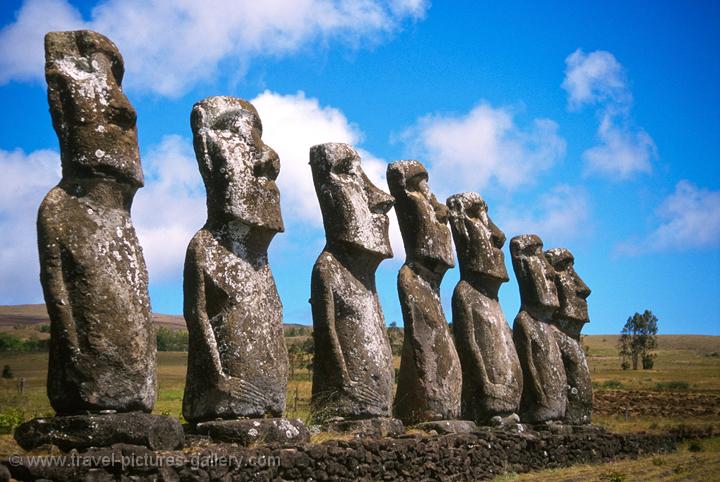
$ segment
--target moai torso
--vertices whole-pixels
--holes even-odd
[[[394,374],[391,350],[375,285],[375,271],[382,260],[392,256],[388,238],[388,218],[386,213],[392,206],[392,199],[373,185],[361,169],[359,154],[346,144],[324,144],[312,147],[310,154],[314,181],[323,216],[327,242],[313,269],[311,283],[311,301],[313,317],[315,347],[312,396],[312,410],[316,420],[324,420],[337,416],[349,419],[365,418],[390,415]]]
[[[574,269],[574,257],[568,250],[561,248],[554,248],[545,252],[545,256],[550,262],[556,273],[555,280],[560,302],[560,308],[553,314],[553,323],[556,327],[555,336],[561,353],[567,380],[567,406],[564,420],[571,424],[587,424],[591,422],[593,394],[590,373],[585,353],[580,343],[580,332],[583,326],[589,319],[586,299],[590,294],[590,290]]]
[[[515,320],[513,328],[513,338],[523,371],[523,392],[520,409],[522,420],[531,423],[562,419],[565,415],[567,400],[566,392],[567,382],[560,349],[556,340],[557,329],[550,323],[553,313],[560,307],[554,280],[555,272],[543,254],[542,249],[542,241],[536,235],[522,235],[511,239],[511,252],[514,270],[520,287],[521,309]]]
[[[260,140],[262,130],[257,112],[248,102],[228,97],[212,97],[194,105],[192,120],[196,152],[208,195],[208,222],[194,237],[188,247],[184,272],[185,316],[190,336],[187,379],[182,413],[190,421],[224,418],[280,416],[284,410],[288,375],[288,358],[283,336],[282,307],[268,262],[267,247],[275,234],[283,230],[279,206],[279,194],[274,182],[280,169],[277,154]]]
[[[418,161],[401,161],[390,164],[387,173],[388,185],[393,196],[407,258],[398,275],[398,290],[404,322],[404,340],[397,388],[393,409],[394,415],[409,424],[426,421],[458,418],[460,414],[461,370],[459,361],[442,307],[439,289],[444,273],[454,264],[449,229],[447,225],[447,208],[438,202],[427,185],[428,174]]]
[[[504,235],[488,216],[487,206],[480,196],[474,193],[465,193],[452,196],[447,201],[450,212],[450,221],[460,264],[461,278],[454,291],[452,300],[454,337],[463,369],[462,413],[464,418],[483,423],[496,416],[505,416],[518,412],[523,383],[522,373],[509,326],[500,307],[497,296],[500,285],[508,280],[502,249],[505,239]]]
[[[137,189],[144,184],[138,152],[134,110],[120,88],[124,64],[117,48],[104,36],[90,31],[51,32],[45,38],[46,70],[50,108],[61,149],[63,179],[44,199],[38,212],[38,242],[43,290],[51,322],[51,334],[48,377],[48,397],[59,415],[106,410],[123,412],[135,410],[151,411],[155,399],[155,337],[148,294],[146,266],[130,216],[131,201]]]

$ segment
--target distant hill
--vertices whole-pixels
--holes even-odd
[[[20,325],[29,328],[33,325],[44,324],[49,323],[49,318],[44,304],[25,304],[23,305],[14,305],[0,306],[0,330]],[[153,320],[155,324],[172,330],[186,329],[186,325],[183,316],[155,313],[153,313]],[[291,323],[286,323],[285,327],[308,327],[305,325]]]

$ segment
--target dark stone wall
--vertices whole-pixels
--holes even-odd
[[[41,466],[3,460],[17,479],[26,480],[44,478],[58,480],[130,480],[168,480],[179,481],[214,480],[346,480],[417,480],[436,479],[469,480],[488,479],[505,472],[524,472],[583,463],[594,463],[654,453],[676,450],[676,437],[669,435],[652,435],[640,433],[613,434],[594,427],[561,427],[557,429],[521,432],[484,428],[475,433],[425,437],[411,435],[375,440],[330,441],[293,447],[289,446],[242,448],[225,444],[193,448],[184,452],[164,452],[164,456],[174,455],[188,458],[184,463],[174,462],[165,467],[122,467],[120,459],[132,455],[139,459],[159,454],[146,449],[132,446],[118,446],[86,452],[97,457],[114,455],[116,464],[104,468]],[[222,457],[233,458],[229,465]],[[200,459],[206,466],[199,466]],[[203,460],[198,456],[210,456]]]

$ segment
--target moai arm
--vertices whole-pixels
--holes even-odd
[[[534,347],[534,334],[532,329],[528,329],[535,323],[525,312],[520,312],[515,322],[513,332],[518,331],[517,335],[513,334],[517,351],[524,350],[524,357],[519,357],[527,362],[527,366],[523,368],[529,376],[525,375],[523,378],[525,386],[532,390],[533,395],[537,400],[541,402],[545,400],[545,392],[540,384],[541,377],[534,363],[533,350],[540,347]],[[528,381],[533,382],[528,385]],[[518,343],[521,339],[522,343]]]
[[[456,339],[463,341],[469,349],[472,361],[472,366],[477,367],[477,371],[473,374],[480,382],[482,386],[488,390],[490,383],[484,361],[481,355],[481,350],[477,343],[475,336],[473,315],[471,305],[464,300],[461,294],[456,292],[452,299],[453,323],[453,329],[456,334]]]
[[[222,390],[232,392],[233,396],[247,402],[251,402],[266,399],[265,395],[253,385],[246,381],[229,376],[223,368],[217,342],[207,310],[207,299],[205,279],[205,274],[202,266],[197,261],[197,257],[194,249],[189,249],[187,256],[185,268],[185,317],[188,322],[188,329],[194,331],[196,335],[194,343],[196,347],[195,355],[204,358],[202,365],[213,370],[206,375],[217,382],[214,384]]]
[[[316,329],[321,336],[327,337],[327,344],[330,348],[327,360],[329,364],[333,365],[334,371],[341,379],[341,386],[348,386],[350,383],[350,379],[342,350],[337,334],[335,324],[335,305],[333,292],[320,269],[316,265],[312,279],[312,303],[311,307],[312,311],[313,319],[317,325]]]
[[[41,257],[41,270],[40,275],[50,319],[53,321],[53,337],[58,337],[53,342],[64,346],[68,346],[73,353],[81,353],[74,319],[63,272],[63,263],[61,249],[55,237],[49,233],[49,229],[44,221],[41,207],[41,214],[38,223],[38,240]]]

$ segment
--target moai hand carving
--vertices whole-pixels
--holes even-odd
[[[455,343],[459,354],[463,372],[462,407],[462,418],[484,423],[497,416],[504,417],[518,412],[523,384],[522,371],[512,339],[512,333],[499,304],[498,293],[501,284],[508,281],[502,248],[505,242],[505,235],[492,221],[487,212],[487,205],[477,193],[463,193],[451,196],[446,202],[450,211],[450,223],[458,255],[461,277],[454,291],[452,302]]]
[[[520,287],[521,308],[514,322],[513,337],[523,372],[523,391],[520,409],[522,420],[531,423],[562,419],[565,415],[567,399],[566,394],[567,381],[560,350],[555,335],[557,328],[550,324],[553,315],[560,306],[555,281],[555,271],[545,257],[542,250],[542,242],[538,236],[527,234],[513,238],[510,245],[513,267]]]
[[[436,200],[428,185],[428,173],[418,161],[399,161],[388,165],[387,179],[391,194],[395,199],[395,208],[406,252],[406,260],[398,275],[398,289],[404,321],[404,341],[397,390],[393,409],[394,415],[406,423],[458,418],[460,414],[460,395],[462,382],[460,363],[441,304],[439,288],[445,272],[454,265],[450,231],[447,225],[447,208]]]
[[[350,145],[330,143],[311,147],[310,160],[316,193],[320,203],[326,235],[326,246],[316,262],[312,272],[311,291],[315,349],[312,396],[312,408],[315,418],[320,420],[338,416],[349,419],[390,416],[394,375],[391,350],[375,285],[375,271],[381,261],[392,256],[388,235],[389,220],[387,214],[393,203],[391,197],[373,185],[362,170],[358,153]]]
[[[262,126],[256,110],[250,103],[233,97],[210,97],[194,105],[191,117],[195,151],[207,193],[208,221],[192,238],[187,251],[184,275],[185,317],[189,332],[188,372],[183,405],[183,415],[189,422],[220,418],[261,417],[267,414],[279,417],[284,410],[288,373],[288,358],[283,335],[282,307],[268,262],[267,249],[274,236],[283,230],[279,192],[275,183],[280,167],[277,154],[261,140]]]
[[[51,323],[51,334],[47,388],[50,401],[58,416],[85,412],[151,410],[156,397],[156,345],[148,293],[146,264],[130,216],[131,204],[137,189],[143,186],[143,175],[138,150],[135,111],[121,89],[124,66],[121,54],[109,39],[92,31],[50,32],[45,36],[46,73],[50,111],[61,149],[62,179],[46,196],[39,209],[37,224],[42,286]]]
[[[589,321],[588,311],[586,298],[590,295],[591,291],[584,282],[574,270],[574,258],[571,252],[563,248],[553,248],[544,253],[556,272],[555,280],[560,302],[560,309],[555,312],[551,322],[559,329],[554,332],[561,352],[568,385],[568,401],[565,416],[565,422],[572,424],[587,424],[591,422],[592,408],[592,387],[590,375],[585,353],[580,343],[580,332],[584,324]]]

